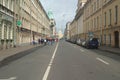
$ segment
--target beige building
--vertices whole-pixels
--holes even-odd
[[[75,42],[77,39],[81,39],[85,37],[83,37],[84,35],[84,34],[83,30],[84,32],[83,28],[84,30],[83,26],[84,28],[83,23],[83,18],[84,10],[84,6],[87,0],[78,0],[78,3],[76,13],[75,19],[71,22],[70,27],[69,29],[71,30],[69,30],[70,34],[69,33],[71,41]]]
[[[119,15],[120,11],[120,0],[78,0],[78,9],[77,9],[75,18],[72,22],[70,26],[70,38],[72,39],[81,38],[86,39],[94,37],[98,38],[101,44],[102,45],[114,47],[120,47],[120,13]]]
[[[21,0],[23,1],[19,0],[21,1],[20,4],[20,14],[17,15],[21,16],[20,20],[22,21],[22,24],[20,28],[18,36],[19,36],[18,39],[19,43],[18,41],[19,44],[23,44],[32,42],[32,40],[37,40],[41,37],[45,37],[50,36],[50,20],[47,15],[47,14],[43,8],[39,0]]]
[[[70,39],[70,26],[71,22],[67,22],[66,27],[64,34],[64,35],[67,41],[68,40]]]
[[[51,33],[51,37],[55,37],[56,35],[56,24],[55,19],[51,18],[53,19],[50,19],[50,25]]]
[[[74,20],[70,23],[69,32],[70,36],[70,40],[73,42],[75,42],[77,38],[77,27],[76,20]]]
[[[83,18],[84,10],[84,6],[87,0],[78,0],[77,10],[75,18],[76,22],[77,30],[77,39],[83,39],[84,34],[83,30],[84,32],[83,28],[84,30],[83,26],[84,28],[83,23]]]
[[[110,46],[115,47],[120,47],[120,13],[119,15],[120,11],[120,0],[88,0],[84,7],[84,32],[87,34],[83,37],[87,38],[91,37],[95,37],[99,38],[102,45]]]
[[[11,47],[13,43],[14,39],[13,35],[14,33],[13,34],[14,28],[13,24],[14,22],[14,11],[13,13],[14,9],[14,1],[12,0],[6,0],[8,1],[4,0],[0,0],[0,49],[5,49]]]
[[[0,48],[7,48],[18,45],[26,44],[30,44],[33,40],[37,40],[41,37],[45,37],[50,36],[50,20],[47,15],[47,14],[44,9],[39,0],[0,0]]]

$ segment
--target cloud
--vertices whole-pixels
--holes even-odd
[[[43,6],[47,13],[49,10],[53,12],[55,20],[56,20],[56,24],[57,28],[61,28],[59,27],[65,28],[65,26],[67,22],[72,20],[74,17],[76,12],[77,4],[77,0],[40,0]]]

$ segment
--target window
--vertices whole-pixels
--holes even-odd
[[[118,6],[115,6],[115,24],[117,24],[118,20]]]
[[[111,45],[111,34],[109,34],[109,45]]]
[[[106,34],[104,34],[104,43],[106,46]]]
[[[111,8],[109,11],[109,25],[111,25],[111,16],[112,18],[111,13]]]
[[[5,5],[8,9],[8,0],[5,1]]]
[[[99,0],[97,0],[97,9],[99,9]]]
[[[92,6],[92,11],[94,14],[94,3]]]
[[[99,28],[99,17],[97,17],[97,28]]]
[[[104,14],[104,24],[106,27],[106,11]]]
[[[93,29],[93,24],[94,26],[93,20],[92,18],[91,22],[91,26],[92,24],[91,29]]]
[[[94,2],[94,13],[96,10],[96,2]]]
[[[94,17],[94,30],[96,26],[96,19]]]
[[[0,4],[3,4],[3,0],[0,0]]]
[[[10,26],[8,25],[7,24],[6,33],[6,39],[9,39],[9,30]]]
[[[103,27],[101,26],[102,24],[102,16],[100,14],[99,21],[99,27]]]

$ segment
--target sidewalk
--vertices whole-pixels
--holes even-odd
[[[16,59],[25,55],[29,53],[38,47],[43,46],[41,45],[28,45],[24,46],[20,46],[15,48],[11,48],[4,50],[0,50],[0,67],[3,63],[4,64],[3,62],[8,62],[12,60],[14,59],[12,58]],[[6,64],[7,63],[5,63],[5,64]]]
[[[115,48],[104,46],[100,46],[99,49],[100,50],[112,53],[119,55],[120,55],[120,48]]]

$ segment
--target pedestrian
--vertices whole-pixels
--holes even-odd
[[[40,38],[39,40],[38,38],[38,44],[42,43],[41,42]]]
[[[41,39],[41,44],[45,43],[44,42],[44,39]]]

